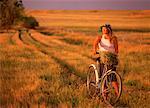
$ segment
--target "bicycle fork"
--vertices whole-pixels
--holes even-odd
[[[98,78],[97,83],[97,88],[100,88],[100,84],[101,80],[99,73],[100,75],[100,63],[97,59],[96,64],[96,71],[97,75],[95,76],[98,76],[97,80]]]

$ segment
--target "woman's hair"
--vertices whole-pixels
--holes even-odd
[[[108,29],[110,34],[112,35],[112,29],[110,24],[105,24],[101,26],[100,27],[98,31],[98,32],[102,32],[102,28],[105,27]]]

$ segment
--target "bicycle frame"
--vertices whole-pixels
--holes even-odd
[[[99,74],[98,65],[99,61],[96,61],[97,65],[93,64],[89,64],[91,65],[88,67],[93,67],[95,71],[96,79],[96,84],[98,87],[98,83],[99,85],[101,78],[102,80],[104,76],[111,71],[112,71],[112,69],[108,70],[107,71],[107,66],[105,64],[104,67],[106,69],[103,75],[101,76],[103,77],[99,77],[99,76],[98,72]]]

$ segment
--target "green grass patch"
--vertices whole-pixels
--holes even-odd
[[[129,80],[126,84],[126,85],[131,86],[137,86],[139,82],[135,80]]]
[[[150,62],[148,61],[150,58],[150,56],[148,52],[137,52],[139,53],[135,52],[130,52],[130,54],[129,52],[123,60],[124,61],[124,65],[122,69],[121,69],[123,73],[122,72],[123,76],[124,77],[131,72],[133,73],[133,72],[137,74],[138,75],[139,75],[149,72],[148,70],[150,70],[150,67],[148,65]]]
[[[70,38],[62,38],[64,39],[60,39],[67,43],[75,45],[83,45],[83,41],[79,40],[75,40]]]
[[[135,80],[129,80],[124,84],[128,86],[134,87],[139,90],[144,90],[149,91],[150,89],[150,87],[142,85],[140,82],[141,81]]]
[[[132,58],[134,63],[134,61],[139,62],[140,62],[144,60],[145,61],[149,60],[150,58],[150,53],[148,52],[130,52],[128,55],[128,57]]]
[[[45,32],[41,31],[40,33],[46,35],[47,36],[51,36],[55,34],[50,32]]]
[[[11,38],[10,37],[9,42],[11,45],[15,45],[17,43],[11,39],[13,38]]]
[[[71,100],[72,106],[73,108],[78,106],[79,102],[79,99],[77,97],[73,97]]]
[[[33,37],[31,36],[29,37],[31,44],[32,44],[36,46],[37,48],[41,48],[42,44],[43,45],[47,47],[49,46],[45,44],[40,42]]]
[[[51,57],[59,64],[63,67],[63,71],[65,71],[63,73],[69,72],[67,73],[72,73],[77,76],[79,77],[83,80],[86,78],[84,77],[85,75],[79,73],[81,72],[79,72],[72,66],[65,62],[65,61],[53,56]],[[81,76],[80,77],[80,75],[81,75]]]
[[[69,29],[73,31],[73,32],[82,33],[88,36],[89,35],[96,35],[98,33],[98,29],[95,27],[82,27],[78,26],[74,26],[72,27],[66,27],[66,29]]]
[[[43,74],[45,75],[41,75],[39,78],[46,81],[51,81],[52,80],[52,76],[51,75]]]
[[[62,33],[58,34],[60,33],[55,33],[56,36],[64,36],[66,35]]]
[[[4,70],[10,70],[14,68],[14,67],[18,67],[19,66],[19,62],[18,61],[14,59],[15,60],[11,60],[7,59],[8,60],[4,59],[2,60],[0,60],[0,64],[2,68],[2,70],[6,69]]]
[[[116,32],[136,32],[143,33],[150,32],[150,29],[148,28],[139,28],[135,29],[131,28],[114,28],[113,31]]]
[[[142,44],[149,45],[150,45],[150,42],[142,42]]]
[[[99,34],[98,29],[97,27],[82,27],[78,26],[80,27],[76,26],[72,26],[74,27],[66,27],[66,29],[70,29],[74,32],[85,33],[83,34],[90,35],[95,35]],[[146,33],[150,32],[150,29],[148,28],[120,28],[116,27],[118,28],[112,28],[114,32],[135,32],[142,33]]]
[[[40,62],[36,61],[30,61],[22,62],[18,60],[2,60],[0,61],[1,63],[0,64],[2,68],[2,70],[7,71],[7,72],[15,70],[16,72],[15,68],[16,69],[19,71],[24,70],[24,71],[28,69],[28,71],[35,70],[37,71],[38,69],[38,71],[41,70],[45,69],[49,67],[49,64],[47,62],[43,61],[38,61]]]
[[[65,34],[61,33],[56,33],[43,31],[40,31],[40,33],[45,35],[48,36],[65,36]]]
[[[48,97],[47,104],[47,106],[52,105],[50,106],[57,107],[60,102],[59,98],[58,97],[54,95],[53,97]]]
[[[68,64],[64,61],[57,58],[53,56],[52,57],[53,59],[64,68],[67,70],[65,71],[72,72],[70,73],[75,72],[75,68],[74,68]]]

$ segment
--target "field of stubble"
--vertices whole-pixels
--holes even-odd
[[[31,10],[27,10],[26,14],[34,16],[39,21],[40,27],[35,30],[31,30],[27,31],[21,27],[22,31],[21,35],[19,35],[17,30],[13,29],[6,31],[0,32],[0,108],[46,108],[90,108],[107,107],[106,103],[103,103],[101,98],[97,97],[90,99],[86,93],[86,74],[89,64],[94,62],[91,58],[92,44],[97,35],[99,35],[97,31],[99,26],[105,23],[111,23],[114,33],[118,37],[119,47],[119,63],[117,71],[121,76],[123,80],[123,90],[122,95],[118,103],[113,107],[142,108],[148,108],[150,100],[150,50],[150,20],[149,10],[135,11],[64,11],[51,11]]]

